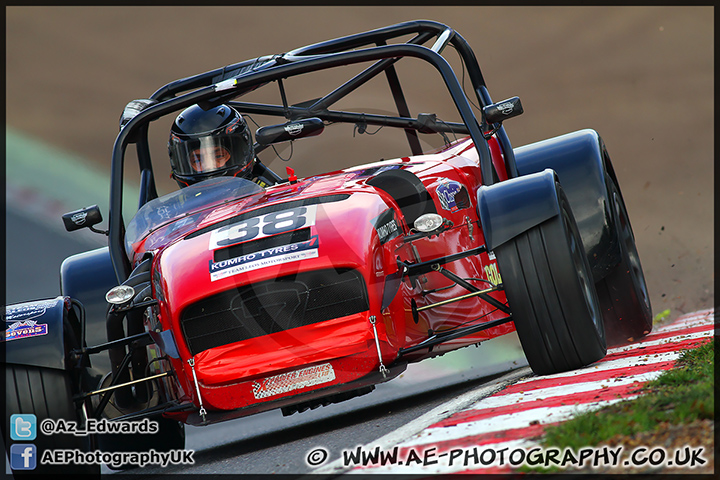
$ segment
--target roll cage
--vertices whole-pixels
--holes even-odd
[[[478,122],[468,100],[451,67],[441,53],[449,43],[457,50],[467,72],[482,111],[491,106],[492,102],[475,55],[463,37],[445,24],[424,20],[403,23],[302,47],[283,54],[258,57],[172,82],[160,88],[128,117],[124,121],[113,148],[111,171],[111,190],[109,220],[109,250],[118,283],[122,283],[129,275],[131,266],[124,249],[123,238],[125,227],[122,215],[124,158],[127,145],[135,143],[140,173],[140,207],[157,196],[148,140],[148,123],[197,103],[206,108],[228,102],[242,113],[276,116],[291,120],[315,117],[327,122],[364,123],[370,125],[404,128],[413,156],[423,153],[416,133],[451,132],[469,135],[477,149],[484,184],[493,184],[493,169],[485,132],[494,131],[502,150],[508,177],[517,177],[517,171],[513,150],[501,123],[489,124],[484,113]],[[431,64],[440,74],[462,119],[462,123],[434,123],[426,118],[411,117],[394,65],[403,57],[414,57]],[[373,61],[373,64],[323,97],[288,106],[283,89],[283,79],[325,69]],[[382,73],[386,76],[398,113],[397,117],[332,110],[332,105],[359,87]],[[269,82],[278,82],[283,104],[261,104],[234,100]],[[404,43],[388,44],[388,41],[407,35],[415,35]],[[265,147],[255,144],[259,152]],[[435,39],[429,47],[423,45]]]

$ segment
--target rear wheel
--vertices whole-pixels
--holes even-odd
[[[633,233],[624,203],[618,188],[611,178],[607,178],[608,190],[616,231],[618,236],[621,261],[612,272],[596,284],[607,337],[608,345],[616,345],[631,342],[648,334],[652,329],[652,314],[648,292]]]
[[[43,420],[48,419],[79,423],[79,415],[72,399],[73,391],[70,376],[67,371],[23,365],[5,364],[6,417],[3,421],[3,432],[5,447],[12,464],[13,460],[10,452],[12,444],[32,444],[36,447],[35,470],[13,470],[14,475],[31,474],[94,474],[100,476],[100,465],[49,465],[41,462],[44,451],[57,449],[88,451],[91,445],[90,438],[68,434],[43,435],[39,426]],[[21,439],[29,431],[21,429],[21,435],[17,436],[17,425],[11,424],[11,414],[34,414],[36,419],[36,438],[27,440]],[[16,428],[15,440],[11,435],[11,428]]]
[[[594,286],[591,280],[590,269],[576,224],[562,188],[556,182],[560,211],[559,215],[536,226],[496,248],[495,252],[518,335],[530,366],[535,373],[545,375],[579,368],[603,358],[606,352],[604,327]]]

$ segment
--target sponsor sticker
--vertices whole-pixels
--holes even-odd
[[[71,221],[75,224],[79,226],[83,226],[86,221],[88,214],[87,212],[78,212],[80,213],[76,213],[71,216]]]
[[[441,207],[445,210],[453,212],[470,207],[467,191],[459,182],[447,179],[443,179],[440,184],[436,188],[436,193],[441,203]]]
[[[284,126],[284,130],[290,135],[292,136],[296,136],[300,134],[304,128],[304,125],[301,123],[291,123]]]
[[[43,316],[47,311],[58,303],[57,300],[48,300],[46,301],[15,305],[6,307],[5,312],[5,322],[6,326],[4,334],[0,337],[0,341],[7,341],[36,336],[45,335],[49,332],[47,324],[39,324],[35,319]]]
[[[396,237],[401,233],[395,217],[394,209],[388,209],[373,220],[373,225],[378,234],[381,245]]]
[[[317,234],[306,241],[272,248],[217,262],[210,261],[209,266],[211,281],[215,281],[249,271],[270,266],[318,257],[318,238]]]
[[[22,304],[7,306],[5,309],[5,321],[8,323],[14,322],[20,320],[31,320],[40,316],[44,315],[48,308],[55,306],[58,302],[58,300],[54,299],[50,300]]]
[[[254,381],[252,385],[254,397],[260,399],[289,392],[307,387],[330,382],[335,379],[334,369],[330,363],[308,367],[263,379],[259,381]]]
[[[32,320],[21,320],[13,323],[7,327],[3,339],[4,341],[8,341],[36,336],[45,335],[48,333],[47,324],[39,324]]]

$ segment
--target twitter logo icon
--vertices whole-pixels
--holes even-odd
[[[11,439],[24,441],[36,439],[37,431],[36,416],[33,414],[12,414],[10,420]]]

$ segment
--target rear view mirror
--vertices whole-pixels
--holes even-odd
[[[293,121],[285,124],[271,125],[259,128],[255,134],[255,140],[261,145],[266,145],[318,135],[324,130],[324,122],[319,118],[314,117]]]
[[[501,123],[505,120],[518,116],[524,112],[522,105],[520,101],[519,97],[512,97],[512,98],[484,107],[483,110],[487,124]]]
[[[88,227],[92,232],[108,234],[106,232],[94,229],[93,226],[99,223],[103,220],[98,205],[94,205],[81,209],[67,213],[61,216],[67,231],[73,231]]]

